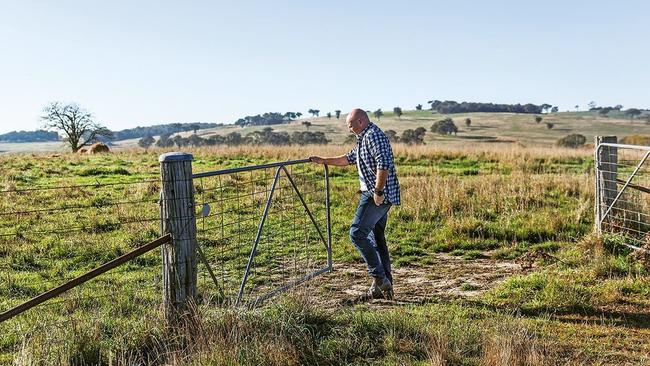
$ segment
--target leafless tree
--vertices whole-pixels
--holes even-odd
[[[44,128],[57,130],[63,133],[64,139],[72,149],[72,152],[76,152],[81,148],[97,141],[100,136],[108,138],[112,138],[113,135],[111,131],[94,120],[92,114],[73,103],[65,105],[59,102],[53,102],[44,108],[41,118],[44,122]]]

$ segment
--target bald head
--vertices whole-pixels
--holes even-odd
[[[347,116],[346,120],[349,130],[354,133],[358,134],[366,128],[370,122],[369,118],[366,112],[362,109],[356,108],[351,111]]]

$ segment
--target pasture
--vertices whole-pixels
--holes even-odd
[[[164,363],[182,365],[217,364],[362,364],[467,365],[642,364],[650,362],[650,279],[648,268],[628,257],[629,252],[618,248],[614,239],[592,236],[594,222],[593,151],[542,147],[569,133],[602,134],[599,118],[582,121],[582,114],[560,113],[553,131],[534,123],[532,116],[472,114],[472,126],[454,138],[427,134],[427,146],[395,145],[394,150],[402,191],[402,206],[391,209],[387,235],[395,269],[396,300],[352,301],[369,284],[360,258],[346,235],[354,211],[358,181],[354,168],[330,168],[333,270],[255,308],[235,308],[218,304],[214,286],[207,274],[199,275],[197,321],[189,331],[171,331],[162,322],[160,279],[161,255],[156,250],[0,325],[0,364],[101,364]],[[0,156],[3,173],[0,183],[0,307],[1,311],[158,237],[159,150],[142,151],[128,148],[108,155],[24,154]],[[190,149],[195,172],[347,152],[345,146],[246,146]],[[420,125],[428,127],[440,117],[424,112],[409,112],[398,120],[387,114],[379,124],[398,131]],[[333,140],[344,140],[344,124],[320,118],[310,128],[331,130]],[[650,128],[637,121],[609,120],[605,123],[637,133],[650,132]],[[474,143],[469,147],[449,144],[447,140],[475,140],[466,136],[503,140],[516,139],[519,143]],[[272,281],[275,263],[268,258],[261,264],[258,282]],[[198,241],[209,258],[218,255],[219,246],[204,235]],[[230,127],[202,133],[229,133]],[[308,165],[303,172],[308,177],[316,168]],[[58,189],[30,191],[35,187],[54,187]],[[310,202],[315,205],[322,197],[315,194]],[[277,127],[305,129],[300,124]]]
[[[550,147],[560,139],[570,134],[583,134],[587,139],[587,143],[591,144],[595,135],[616,135],[620,138],[630,135],[650,135],[650,126],[645,119],[631,120],[619,112],[611,112],[611,117],[604,117],[595,112],[565,112],[542,114],[542,122],[536,123],[533,114],[494,113],[475,113],[441,114],[428,111],[405,110],[403,115],[399,118],[387,110],[379,121],[372,118],[383,130],[393,129],[400,136],[404,130],[424,127],[427,131],[424,139],[425,143],[443,144],[452,146],[459,143],[479,143],[512,144],[528,147]],[[299,131],[323,132],[333,144],[342,144],[349,135],[345,122],[346,115],[341,115],[340,119],[323,117],[309,117],[305,116],[290,123],[270,126],[274,131],[291,133]],[[43,152],[65,152],[65,146],[58,142],[36,143],[0,143],[0,154]],[[197,130],[197,134],[204,138],[236,132],[244,136],[269,126],[255,126],[241,127],[233,125],[225,125],[217,128]],[[430,128],[433,123],[444,118],[452,118],[460,131],[455,135],[441,135],[431,132]],[[115,141],[112,150],[125,150],[138,148],[137,139]],[[180,132],[183,137],[189,137],[193,132]],[[468,118],[472,120],[471,125],[467,127],[464,121]],[[553,129],[546,128],[547,122],[553,123]],[[311,121],[311,126],[307,127],[301,123]]]

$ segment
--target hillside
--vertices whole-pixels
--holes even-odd
[[[603,118],[595,112],[565,112],[549,114],[542,114],[543,120],[538,125],[534,120],[535,114],[492,113],[441,114],[414,110],[405,112],[399,119],[391,112],[386,112],[379,121],[371,117],[381,128],[394,130],[400,135],[405,130],[426,127],[425,143],[442,142],[448,143],[483,142],[518,142],[527,146],[535,146],[550,145],[568,134],[577,133],[585,135],[589,143],[595,135],[614,135],[623,136],[633,134],[650,134],[650,124],[643,120],[631,120],[623,118]],[[304,118],[285,125],[270,126],[276,131],[323,131],[333,143],[342,143],[348,134],[344,115],[338,120],[333,117]],[[430,132],[431,125],[436,121],[447,117],[452,118],[459,129],[457,136],[444,136]],[[206,137],[216,134],[226,134],[232,132],[238,132],[243,135],[261,129],[267,126],[240,127],[236,126],[225,126],[220,128],[201,130],[198,135]],[[472,120],[471,126],[467,127],[464,122],[467,117]],[[301,122],[309,121],[313,124],[307,129]],[[551,130],[546,127],[546,121],[555,124]]]
[[[543,120],[539,124],[534,121],[535,115],[506,113],[478,113],[444,114],[432,113],[428,110],[418,111],[413,110],[404,112],[400,119],[391,112],[386,112],[379,122],[372,118],[381,128],[394,130],[400,135],[404,130],[422,127],[427,129],[424,142],[430,144],[486,143],[519,143],[525,146],[548,146],[553,144],[559,139],[570,134],[577,133],[585,135],[588,143],[597,135],[616,135],[620,137],[635,134],[650,135],[650,124],[642,119],[631,120],[620,114],[612,114],[612,117],[602,117],[596,112],[566,112],[542,114]],[[234,125],[226,125],[213,128],[198,130],[198,136],[209,137],[217,134],[224,135],[235,131],[243,135],[269,127],[276,131],[285,131],[289,133],[301,131],[323,132],[332,143],[341,145],[349,134],[345,122],[345,114],[340,119],[323,117],[298,119],[290,123],[270,126],[259,126],[241,127]],[[14,144],[0,143],[0,153],[20,153],[58,151],[65,151],[61,143],[49,142],[47,143],[28,143]],[[448,117],[452,118],[459,130],[457,136],[447,136],[431,133],[430,128],[434,122]],[[114,149],[137,148],[137,139],[114,141]],[[465,118],[470,118],[472,122],[468,128],[465,124]],[[307,120],[313,124],[308,128],[301,124]],[[546,122],[554,123],[552,129],[547,129]],[[193,131],[180,133],[184,136],[192,135]]]

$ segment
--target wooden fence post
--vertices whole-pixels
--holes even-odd
[[[617,194],[617,176],[618,152],[616,147],[604,146],[599,146],[603,143],[617,143],[617,136],[595,136],[597,174],[596,179],[596,205],[595,209],[596,217],[596,225],[599,232],[602,230],[601,221],[605,212],[614,200]]]
[[[192,169],[193,156],[186,153],[173,152],[160,155],[159,159],[161,172],[161,217],[163,234],[171,233],[172,241],[162,246],[163,276],[163,303],[165,314],[168,324],[175,324],[187,315],[191,315],[196,293],[197,269],[196,249],[197,245]]]

